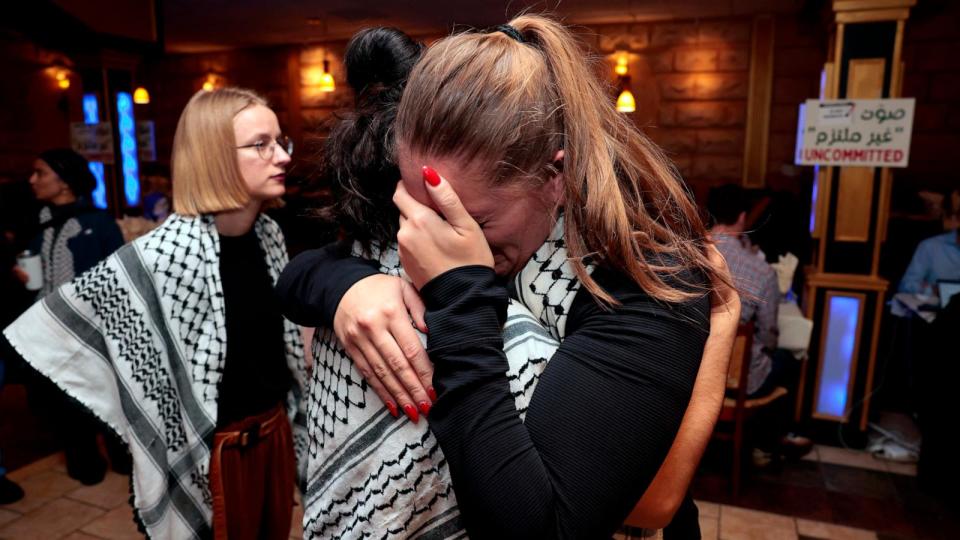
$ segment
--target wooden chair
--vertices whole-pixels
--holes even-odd
[[[787,388],[777,387],[767,395],[751,399],[747,399],[747,384],[751,362],[753,338],[755,330],[754,322],[739,325],[731,356],[727,379],[727,396],[724,401],[714,434],[716,440],[733,441],[733,465],[731,473],[731,488],[734,498],[739,495],[743,449],[745,436],[745,426],[748,419],[761,409],[788,393]],[[726,430],[722,429],[724,425],[733,427]]]

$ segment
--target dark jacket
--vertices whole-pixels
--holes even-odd
[[[29,245],[29,251],[41,254],[44,278],[43,287],[40,292],[41,297],[60,285],[83,273],[111,254],[124,243],[121,231],[112,217],[106,213],[81,203],[73,203],[66,205],[45,207],[41,212],[41,230]]]

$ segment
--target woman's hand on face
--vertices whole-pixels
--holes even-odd
[[[427,329],[424,320],[425,306],[411,284],[398,277],[380,274],[361,279],[343,295],[334,317],[334,330],[338,339],[363,377],[385,404],[395,418],[402,412],[414,422],[418,421],[420,413],[427,414],[436,395],[432,385],[433,367],[410,320],[424,333]]]
[[[401,214],[398,241],[400,260],[407,275],[418,289],[434,278],[451,269],[471,265],[494,266],[493,256],[480,227],[466,210],[451,185],[431,168],[423,167],[424,187],[439,211],[434,210],[420,203],[407,192],[402,181],[398,184],[393,199]]]

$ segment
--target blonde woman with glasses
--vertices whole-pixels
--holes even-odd
[[[232,538],[287,538],[290,528],[296,472],[295,441],[303,441],[302,391],[305,369],[299,329],[283,317],[271,290],[287,259],[283,237],[276,223],[261,212],[284,194],[284,173],[294,147],[281,133],[276,115],[258,94],[237,87],[197,93],[184,108],[175,133],[172,156],[174,214],[155,230],[124,247],[96,267],[54,291],[5,330],[6,337],[32,366],[92,412],[124,440],[133,458],[133,504],[138,521],[152,538]]]

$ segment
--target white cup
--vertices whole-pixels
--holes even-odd
[[[35,291],[40,290],[43,285],[43,275],[41,258],[39,254],[35,254],[29,251],[24,251],[17,256],[17,266],[28,276],[28,280],[25,286],[28,290]]]

